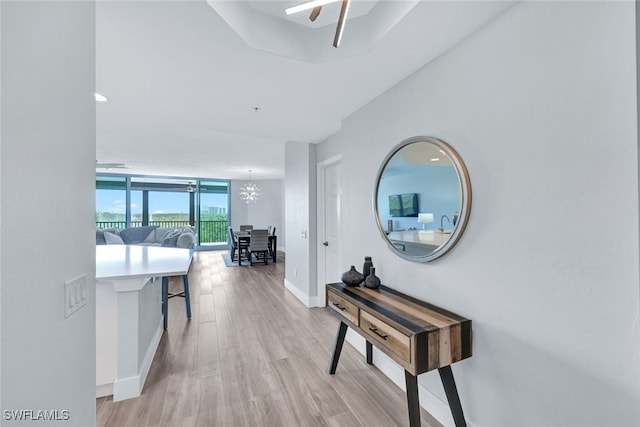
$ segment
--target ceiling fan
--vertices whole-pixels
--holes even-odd
[[[316,20],[320,13],[323,5],[339,1],[342,1],[342,4],[335,34],[333,45],[336,49],[340,45],[349,8],[351,0],[312,0],[299,5],[288,8],[285,11],[287,15],[293,14],[311,9],[311,13],[309,19],[313,22]]]
[[[123,163],[114,163],[100,162],[96,159],[96,169],[127,169],[130,168]]]

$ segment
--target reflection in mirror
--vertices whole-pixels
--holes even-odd
[[[392,250],[403,258],[414,261],[430,261],[446,253],[458,240],[466,225],[470,209],[471,195],[469,178],[465,167],[455,150],[443,141],[429,137],[415,137],[404,141],[392,150],[383,162],[378,174],[373,203],[379,229]]]

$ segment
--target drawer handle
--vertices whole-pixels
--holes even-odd
[[[373,328],[369,327],[369,330],[381,338],[387,341],[388,335],[384,335],[380,333],[379,333],[377,328]]]
[[[333,305],[342,311],[343,311],[347,308],[342,306],[338,303],[333,303]]]

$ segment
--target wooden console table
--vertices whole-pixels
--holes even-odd
[[[341,320],[328,374],[335,373],[348,326],[365,338],[367,363],[372,364],[372,344],[404,368],[410,427],[420,427],[420,410],[418,394],[417,375],[434,369],[438,369],[456,427],[467,426],[465,421],[450,364],[472,356],[472,344],[471,321],[446,310],[400,293],[384,286],[374,290],[363,287],[348,287],[340,282],[326,285],[328,310]]]

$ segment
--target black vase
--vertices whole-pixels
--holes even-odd
[[[370,275],[365,279],[365,285],[367,288],[376,289],[381,285],[381,281],[380,280],[375,274],[375,267],[371,267],[370,271]]]
[[[366,279],[370,274],[370,270],[373,265],[372,258],[369,256],[365,256],[364,261],[365,259],[363,266],[363,271],[362,273],[364,277],[363,280],[367,280]]]
[[[342,282],[349,286],[358,286],[364,280],[364,276],[355,269],[355,266],[351,266],[350,270],[342,274],[341,278]]]

